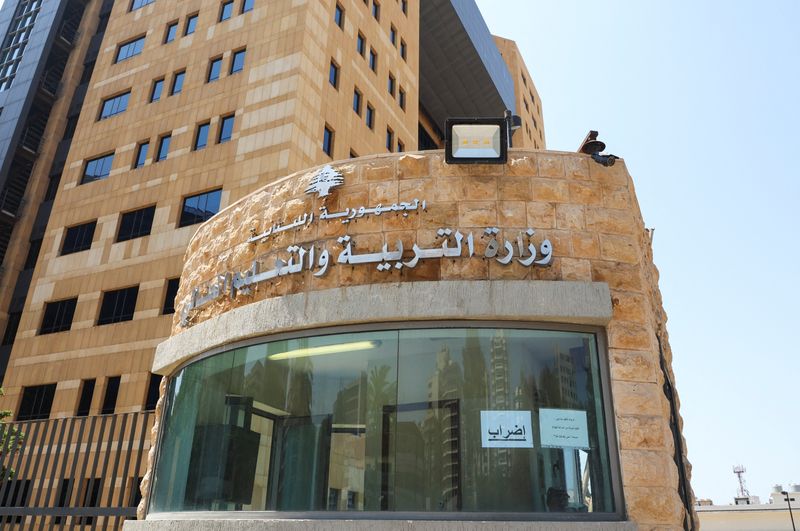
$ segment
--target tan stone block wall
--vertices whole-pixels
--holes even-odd
[[[546,149],[546,143],[541,99],[526,65],[515,42],[498,36],[494,36],[494,41],[508,68],[514,82],[516,114],[522,118],[523,124],[513,135],[514,146],[518,148],[537,149]]]

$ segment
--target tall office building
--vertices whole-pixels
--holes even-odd
[[[150,374],[155,346],[169,336],[184,252],[199,223],[258,188],[301,169],[332,161],[377,154],[443,147],[443,121],[450,116],[500,116],[509,108],[524,121],[513,137],[515,147],[545,148],[541,102],[514,42],[491,36],[473,0],[165,0],[71,1],[6,0],[0,23],[5,30],[0,77],[4,192],[1,242],[4,247],[0,324],[6,323],[2,351],[7,358],[2,406],[13,411],[17,420],[41,420],[40,434],[29,434],[26,445],[42,444],[51,436],[52,461],[21,468],[30,484],[7,488],[3,505],[25,506],[39,499],[58,505],[135,505],[152,419],[143,413],[155,407],[160,377]],[[84,450],[71,458],[58,449],[88,438],[106,437],[117,452]],[[22,30],[31,32],[26,49],[14,48]],[[43,472],[62,463],[67,473]],[[117,471],[114,460],[131,463]],[[116,425],[106,417],[122,414]],[[132,441],[125,453],[118,444]]]

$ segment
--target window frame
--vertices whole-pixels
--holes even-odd
[[[111,324],[115,324],[134,320],[137,304],[138,306],[138,296],[140,292],[140,284],[137,285],[102,291],[97,317],[95,321],[95,326],[103,326]],[[134,293],[134,297],[132,310],[130,314],[126,313],[113,313],[105,317],[103,315],[103,308],[106,303],[106,297],[110,294],[117,294],[122,295],[122,292]],[[114,310],[118,306],[119,300],[114,303]],[[123,302],[127,302],[127,295]]]
[[[146,206],[120,213],[119,220],[114,243],[118,243],[137,239],[151,234],[156,210],[156,204]],[[132,221],[136,224],[132,228],[129,234],[122,235],[123,223],[127,216],[136,216],[142,214],[139,218],[134,217]],[[147,219],[146,211],[151,211],[149,222],[146,231],[142,230],[144,226],[143,221]]]
[[[132,169],[138,169],[145,166],[147,163],[147,158],[149,154],[149,147],[150,143],[149,139],[147,139],[138,143],[134,157]],[[143,156],[145,160],[140,160]]]
[[[153,159],[153,163],[161,162],[168,159],[169,151],[171,140],[172,133],[170,132],[159,136],[158,143],[158,149],[156,155]],[[164,147],[164,143],[166,140],[166,153],[162,156],[162,151]]]
[[[323,131],[323,135],[322,152],[331,157],[333,157],[335,137],[335,130],[327,123],[325,123]]]
[[[108,97],[101,100],[100,111],[99,110],[97,121],[102,121],[123,113],[127,110],[131,94],[131,89],[127,90]],[[113,111],[106,114],[106,106],[110,104]]]
[[[162,44],[167,44],[176,40],[178,32],[179,20],[175,20],[167,23],[165,31],[164,38]]]
[[[223,0],[220,4],[219,14],[217,22],[220,23],[231,19],[234,15],[234,0]],[[226,8],[230,8],[226,17]]]
[[[91,249],[92,243],[93,245],[94,236],[97,226],[97,219],[96,219],[67,227],[65,227],[58,256],[64,256],[81,252]],[[67,242],[67,235],[70,230],[81,230],[80,236],[85,235],[89,225],[92,225],[91,230],[91,237],[88,242],[88,247],[84,242],[83,245],[78,245],[65,251],[65,245]],[[81,238],[82,243],[85,238]]]
[[[340,72],[340,66],[334,61],[336,60],[331,59],[329,69],[329,74],[328,78],[329,84],[338,90],[339,86]]]
[[[142,54],[146,39],[146,34],[143,34],[136,37],[124,41],[117,45],[113,64],[117,64],[124,61]],[[120,58],[120,54],[125,47],[135,44],[141,42],[141,46],[135,52]],[[132,49],[136,50],[136,46]]]
[[[198,224],[206,221],[218,213],[222,207],[223,196],[222,198],[223,187],[218,188],[214,188],[201,192],[194,193],[190,195],[183,196],[181,203],[181,208],[178,216],[177,227],[181,228]],[[187,200],[203,196],[207,196],[215,192],[219,192],[219,201],[218,210],[212,214],[209,218],[203,219],[199,221],[193,221],[184,223],[183,215],[186,207],[186,202]]]
[[[165,81],[165,77],[162,77],[154,79],[151,84],[151,87],[149,96],[148,103],[153,103],[161,100],[163,93],[164,85]],[[158,93],[156,97],[156,89],[158,86]]]
[[[217,144],[221,144],[229,142],[233,139],[233,132],[235,125],[235,112],[230,114],[221,116],[219,121],[217,138],[216,141]],[[231,122],[230,133],[228,137],[223,137],[225,124],[230,120]]]
[[[231,54],[230,66],[229,71],[229,75],[233,75],[243,71],[245,67],[246,56],[247,48],[239,48],[241,49],[234,50]],[[240,68],[236,68],[237,57],[243,57]]]
[[[172,96],[177,95],[182,93],[185,82],[186,69],[182,69],[174,72],[173,73],[168,96]],[[176,91],[176,85],[178,86]]]
[[[336,1],[334,9],[334,21],[337,26],[342,30],[344,26],[345,14],[345,10],[339,2]]]
[[[79,184],[81,185],[104,180],[108,178],[113,170],[113,167],[115,152],[112,151],[102,155],[95,156],[89,159],[86,159],[83,166],[82,176]],[[86,173],[91,163],[96,162],[110,157],[110,166],[108,170],[108,173],[100,176],[90,176]]]
[[[195,129],[195,133],[192,146],[192,151],[200,151],[208,147],[208,141],[211,123],[209,119],[205,121],[197,124]],[[200,137],[200,133],[205,127],[205,136],[203,145],[199,147],[198,142]]]
[[[223,58],[222,54],[209,59],[206,78],[206,84],[211,83],[217,81],[221,78]],[[217,74],[213,78],[212,76],[215,72]],[[216,72],[215,71],[216,66]]]
[[[37,329],[37,336],[69,331],[74,321],[74,315],[77,308],[78,296],[53,300],[45,302],[40,323]],[[51,326],[46,329],[44,327],[44,322],[47,315],[47,310],[49,305],[62,304],[66,304],[68,303],[72,303],[72,308],[67,310],[67,314],[71,312],[68,325],[64,328],[64,323],[59,323],[58,326]]]
[[[196,32],[199,18],[199,12],[194,12],[196,13],[189,14],[185,17],[183,36],[188,36],[193,34]]]

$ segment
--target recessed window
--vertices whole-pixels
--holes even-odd
[[[144,166],[146,162],[149,148],[149,141],[141,142],[137,147],[137,149],[133,167],[135,169],[140,168]]]
[[[131,5],[129,11],[133,11],[150,4],[154,2],[156,0],[132,0]]]
[[[228,19],[232,17],[233,12],[233,8],[234,2],[230,0],[229,1],[223,2],[220,9],[219,20],[220,22]]]
[[[360,116],[362,112],[362,93],[355,87],[353,95],[353,110]]]
[[[221,118],[220,122],[218,139],[218,143],[223,143],[231,140],[234,126],[235,117],[234,115],[230,115]]]
[[[405,151],[405,147],[404,143],[400,140],[398,138],[397,145],[397,152],[403,152]]]
[[[215,81],[220,77],[222,62],[222,57],[218,57],[210,60],[209,65],[207,78],[207,82]]]
[[[398,99],[399,105],[404,111],[406,108],[406,94],[405,90],[401,87],[399,89],[399,97]]]
[[[210,122],[205,122],[197,126],[193,148],[195,151],[200,150],[206,147],[208,142],[208,138],[210,127]]]
[[[102,104],[100,114],[98,120],[102,120],[126,111],[130,95],[130,90],[122,94],[105,99]]]
[[[334,133],[330,127],[327,124],[324,128],[322,148],[325,153],[329,156],[332,156],[333,152]]]
[[[116,241],[121,242],[149,235],[151,231],[155,210],[155,205],[122,214]]]
[[[403,13],[407,15],[408,9],[408,1],[406,0],[401,0],[401,9]]]
[[[67,228],[65,232],[60,255],[66,255],[83,251],[91,248],[96,225],[96,220]]]
[[[132,287],[109,291],[103,293],[102,301],[97,325],[103,325],[132,320],[134,315],[139,289],[138,285]]]
[[[102,156],[87,161],[85,166],[81,184],[86,184],[94,181],[106,179],[110,173],[113,163],[114,153]]]
[[[145,40],[145,36],[141,36],[119,45],[115,61],[117,63],[134,56],[138,55],[142,52]]]
[[[375,0],[373,0],[372,5],[372,15],[375,19],[379,21],[380,19],[380,3]]]
[[[378,62],[377,52],[372,48],[370,49],[369,58],[369,66],[372,71],[375,72],[377,71],[377,60]]]
[[[338,27],[343,28],[344,20],[344,10],[338,2],[335,6],[334,21]]]
[[[349,153],[349,158],[353,159],[354,158],[358,158],[359,156],[355,151],[351,149]]]
[[[13,344],[21,321],[22,312],[9,312],[5,330],[0,345],[7,346]]]
[[[179,223],[179,227],[187,226],[203,222],[209,219],[219,211],[222,190],[220,189],[187,197],[184,199]]]
[[[105,391],[102,405],[100,413],[103,414],[113,414],[115,411],[119,390],[121,380],[121,376],[115,376],[107,378]],[[99,489],[99,481],[93,482],[98,485],[98,491]],[[97,499],[97,495],[92,495],[93,498]],[[86,491],[92,490],[87,486]],[[96,503],[91,504],[96,506]]]
[[[364,57],[366,50],[366,39],[360,31],[357,36],[357,42],[356,40],[358,54]]]
[[[155,102],[160,100],[163,90],[164,82],[164,78],[160,78],[153,81],[150,96],[150,103]]]
[[[179,286],[179,278],[168,279],[167,283],[164,301],[162,310],[162,314],[171,314],[175,312],[175,298],[176,298]]]
[[[339,72],[339,66],[333,61],[331,61],[329,69],[329,82],[334,88],[338,88]]]
[[[232,54],[231,60],[230,75],[241,71],[245,68],[244,67],[246,55],[246,49],[235,51]]]
[[[176,39],[178,26],[178,21],[174,21],[167,25],[164,40],[164,44],[171,42]]]
[[[389,36],[391,44],[396,47],[397,35],[397,30],[394,25],[391,25],[390,30]]]
[[[366,123],[369,128],[372,129],[374,128],[375,110],[368,102],[366,110]]]
[[[70,330],[77,302],[77,297],[74,298],[46,303],[41,325],[39,331],[40,336],[41,335]]]
[[[57,383],[25,387],[24,386],[17,416],[17,421],[22,421],[46,419],[49,418]]]
[[[41,248],[42,242],[42,238],[37,238],[39,239],[34,239],[29,242],[29,248],[23,266],[23,270],[31,270],[35,267]]]
[[[96,381],[95,379],[82,380],[80,397],[75,416],[82,417],[88,416],[90,412]]]
[[[155,162],[159,162],[167,159],[171,140],[171,134],[162,136],[159,140],[158,151],[157,156]]]
[[[386,138],[386,148],[389,152],[393,151],[394,145],[394,133],[392,129],[387,127]]]
[[[144,411],[152,411],[156,408],[160,393],[159,390],[161,382],[163,377],[160,375],[151,373],[148,384],[148,388],[144,406]]]
[[[407,45],[405,41],[401,39],[400,48],[400,54],[402,59],[405,60],[407,59]]]
[[[250,11],[254,9],[254,0],[243,0],[242,3],[242,7],[241,12],[244,13]]]
[[[184,82],[185,76],[185,70],[173,73],[173,77],[170,91],[170,95],[179,94],[182,90]]]
[[[396,81],[395,77],[391,74],[389,74],[388,79],[387,88],[389,93],[393,98],[395,95],[396,85]]]
[[[189,15],[186,19],[185,27],[184,31],[184,35],[187,36],[194,33],[196,31],[198,19],[198,14],[192,14],[194,15]]]

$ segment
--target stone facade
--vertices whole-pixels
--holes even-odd
[[[694,501],[687,477],[681,478],[680,468],[689,473],[676,394],[672,406],[663,389],[672,387],[671,355],[651,247],[650,233],[645,229],[632,182],[623,161],[607,169],[586,156],[573,153],[511,150],[507,165],[447,165],[441,152],[373,156],[330,164],[344,176],[344,183],[323,199],[304,193],[318,167],[281,178],[228,207],[200,227],[188,245],[172,330],[173,335],[235,308],[275,297],[350,286],[421,281],[522,280],[597,282],[609,285],[613,314],[606,327],[614,412],[618,435],[623,489],[628,517],[643,530],[682,529],[687,515],[684,503]],[[206,286],[221,274],[246,271],[257,257],[274,264],[274,257],[286,258],[286,248],[295,245],[332,249],[331,264],[343,245],[336,239],[350,235],[354,253],[375,253],[386,243],[392,250],[397,240],[403,241],[404,260],[413,258],[412,245],[429,248],[442,244],[436,230],[446,227],[476,235],[475,256],[420,261],[415,267],[380,271],[373,264],[334,264],[320,277],[310,269],[257,284],[249,295],[220,296],[180,317],[196,287]],[[477,240],[487,227],[499,227],[498,240],[516,242],[517,234],[532,227],[537,245],[545,239],[552,241],[553,259],[548,267],[524,267],[515,261],[505,266],[493,258],[485,258],[486,239]],[[356,218],[345,224],[336,219],[320,220],[270,236],[266,243],[246,241],[277,224],[284,225],[324,206],[329,213],[416,200],[426,200],[424,211],[420,208],[403,216],[398,211]],[[143,489],[149,487],[149,471]],[[204,287],[196,295],[207,295]],[[683,501],[679,489],[686,489]]]

